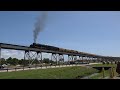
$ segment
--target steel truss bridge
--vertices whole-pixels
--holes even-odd
[[[87,53],[81,52],[80,53],[70,52],[72,53],[64,52],[50,50],[46,50],[34,48],[32,48],[28,46],[17,45],[2,43],[0,43],[0,61],[1,59],[1,49],[5,49],[18,50],[24,51],[24,60],[31,60],[33,61],[29,63],[31,64],[35,59],[41,62],[42,64],[42,52],[47,53],[51,53],[51,60],[56,61],[56,65],[58,64],[60,60],[63,60],[64,63],[64,55],[67,55],[68,57],[68,62],[73,61],[73,62],[77,60],[80,60],[84,62],[85,60],[85,62],[98,61],[98,62],[105,61],[119,61],[120,59],[120,57],[118,57],[104,56]],[[31,52],[35,52],[34,54]]]

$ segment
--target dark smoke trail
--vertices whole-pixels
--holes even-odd
[[[35,24],[35,29],[33,30],[34,38],[34,43],[36,43],[37,38],[39,34],[43,29],[45,25],[45,23],[47,16],[47,12],[45,10],[42,14],[42,16],[37,18],[37,20]]]

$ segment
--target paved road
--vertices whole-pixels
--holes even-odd
[[[80,66],[87,67],[85,66],[89,67],[89,65],[97,64],[99,63],[92,63],[88,64],[84,64],[74,65],[67,65],[55,66],[50,66],[44,67],[40,67],[34,68],[36,67],[32,68],[23,68],[25,69],[23,70],[28,70],[41,69],[54,68],[69,67],[76,66]],[[11,70],[8,70],[8,72],[17,71],[22,71],[23,69],[15,69],[17,70],[13,69],[9,69]],[[0,70],[0,72],[7,72],[7,70]]]

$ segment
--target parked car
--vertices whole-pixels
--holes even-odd
[[[0,65],[0,69],[4,68],[4,66]]]

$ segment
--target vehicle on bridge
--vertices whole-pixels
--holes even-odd
[[[59,51],[59,48],[54,46],[45,45],[43,44],[34,43],[29,46],[32,48],[37,48],[41,49],[50,50]]]
[[[53,46],[46,45],[42,44],[34,43],[30,45],[31,48],[35,48],[49,50],[58,51],[62,52],[73,53],[77,53],[79,52],[75,50],[71,50],[57,47]]]

